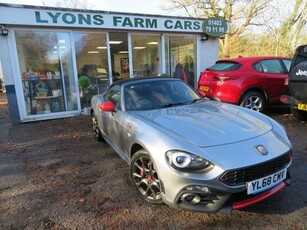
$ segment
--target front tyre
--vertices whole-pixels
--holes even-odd
[[[294,117],[298,120],[303,121],[307,121],[307,111],[304,111],[293,108],[291,108],[291,112]]]
[[[133,183],[138,192],[141,194],[144,199],[150,203],[162,203],[161,186],[157,171],[153,161],[149,155],[146,151],[142,149],[136,152],[133,156],[130,165],[130,175]]]
[[[99,129],[97,120],[93,112],[92,114],[92,122],[94,137],[96,141],[103,141],[103,138]]]
[[[240,106],[250,109],[255,111],[262,112],[265,110],[266,103],[265,99],[263,95],[255,91],[252,91],[245,93],[242,97],[239,104],[240,104]]]

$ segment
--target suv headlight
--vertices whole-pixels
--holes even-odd
[[[198,170],[205,169],[213,165],[211,162],[201,157],[194,154],[181,151],[171,150],[173,151],[170,151],[166,152],[166,158],[169,165],[178,170],[185,170],[189,169],[194,170]]]

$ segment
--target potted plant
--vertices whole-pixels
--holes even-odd
[[[91,85],[91,81],[90,81],[89,77],[85,76],[80,76],[78,80],[78,83],[80,90],[81,104],[82,108],[86,108],[88,105],[87,98],[85,94],[84,90],[90,86]]]
[[[90,77],[84,76],[80,76],[78,80],[78,84],[80,89],[81,89],[80,96],[83,97],[84,93],[84,89],[90,86],[91,82],[89,78]]]

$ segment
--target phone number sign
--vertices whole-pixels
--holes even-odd
[[[226,21],[223,19],[214,17],[212,18],[205,19],[202,26],[203,30],[207,35],[217,37],[222,35],[223,34],[227,33],[228,29],[228,25]]]

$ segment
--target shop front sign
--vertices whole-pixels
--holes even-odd
[[[202,25],[203,30],[206,34],[214,37],[218,37],[228,32],[228,23],[224,19],[215,17],[213,17],[211,18],[205,19]]]
[[[137,30],[142,29],[167,31],[171,30],[172,31],[185,31],[194,32],[201,31],[201,25],[203,21],[199,20],[179,19],[160,18],[148,17],[129,16],[115,15],[93,14],[71,13],[60,12],[44,11],[35,11],[35,20],[37,24],[58,25],[89,26],[94,27],[107,28],[132,29]]]

